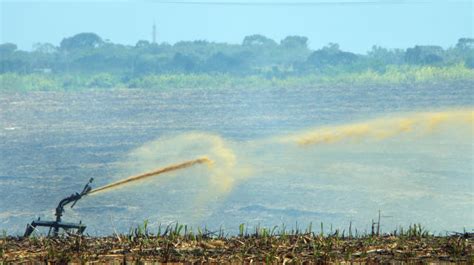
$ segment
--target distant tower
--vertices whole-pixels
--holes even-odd
[[[152,43],[155,44],[156,42],[156,25],[154,21],[152,29]]]

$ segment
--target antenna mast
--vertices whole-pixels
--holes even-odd
[[[152,43],[155,44],[156,44],[156,24],[154,21],[152,29]]]

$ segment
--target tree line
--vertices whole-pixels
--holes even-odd
[[[371,71],[382,73],[394,66],[430,66],[441,67],[461,65],[469,69],[474,69],[474,38],[460,38],[453,47],[445,49],[439,46],[427,45],[420,45],[406,49],[391,49],[375,46],[364,55],[341,50],[338,44],[331,43],[317,50],[311,50],[308,46],[308,38],[301,36],[289,36],[278,42],[262,35],[253,35],[245,37],[241,44],[231,44],[202,41],[182,41],[171,45],[167,43],[151,43],[145,40],[140,40],[134,45],[124,45],[110,42],[93,33],[80,33],[63,39],[58,46],[48,43],[36,43],[31,51],[18,50],[17,45],[10,43],[0,44],[0,74],[13,73],[22,75],[38,73],[91,75],[106,73],[118,78],[123,82],[136,78],[151,75],[190,74],[224,74],[234,76],[260,76],[268,78],[282,78],[312,74],[330,75],[340,73],[353,73]]]

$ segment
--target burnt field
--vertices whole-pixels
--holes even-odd
[[[206,230],[194,232],[182,225],[170,226],[156,234],[150,234],[145,224],[125,234],[105,237],[73,236],[55,238],[41,237],[26,238],[12,237],[5,237],[0,240],[0,262],[5,264],[14,263],[24,263],[28,264],[41,263],[55,264],[74,263],[80,264],[89,263],[135,263],[139,264],[156,263],[233,263],[237,264],[248,263],[291,263],[295,264],[306,263],[360,263],[364,264],[385,263],[432,263],[455,264],[472,264],[474,260],[474,239],[471,233],[455,233],[444,236],[432,236],[419,226],[412,226],[405,230],[394,231],[389,234],[379,235],[375,234],[361,235],[337,231],[329,235],[313,233],[309,229],[286,231],[276,228],[272,229],[258,228],[250,233],[244,231],[244,227],[240,226],[241,234],[232,237],[226,236],[222,230],[213,232]]]
[[[0,190],[0,229],[11,235],[22,235],[26,224],[39,217],[43,220],[51,220],[54,208],[62,198],[81,189],[90,177],[94,177],[93,189],[133,175],[204,156],[214,161],[214,168],[199,166],[155,178],[106,193],[87,197],[65,213],[65,222],[85,222],[89,235],[106,236],[114,232],[125,233],[142,220],[150,220],[150,225],[179,221],[196,227],[204,225],[213,230],[222,226],[229,230],[242,224],[270,226],[281,223],[306,225],[312,222],[322,222],[339,227],[347,227],[349,220],[360,230],[370,230],[366,223],[382,210],[384,231],[416,222],[426,224],[435,234],[470,229],[472,217],[472,127],[458,124],[419,137],[417,129],[409,130],[413,113],[464,109],[471,110],[473,96],[470,83],[423,87],[302,89],[145,91],[141,90],[121,90],[111,91],[3,93],[0,99]],[[363,136],[365,122],[389,136],[393,118],[402,117],[400,135],[382,141]],[[335,142],[317,142],[301,148],[290,137],[313,131],[328,139],[330,133],[336,134]],[[388,121],[387,128],[369,122],[378,118]],[[338,139],[339,132],[348,140]]]

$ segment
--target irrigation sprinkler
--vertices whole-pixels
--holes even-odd
[[[86,195],[91,195],[118,187],[124,185],[168,172],[189,168],[197,164],[212,164],[212,161],[206,157],[202,157],[197,159],[187,161],[177,164],[175,164],[138,175],[129,177],[113,183],[111,183],[93,190],[90,185],[94,179],[92,177],[83,189],[81,193],[75,193],[61,200],[58,205],[55,213],[56,217],[56,221],[41,221],[39,218],[30,224],[28,224],[23,237],[29,237],[36,229],[36,227],[49,227],[48,237],[51,233],[53,229],[53,236],[57,237],[59,234],[59,230],[62,229],[67,233],[71,233],[74,229],[76,234],[81,235],[87,227],[82,222],[76,223],[68,223],[62,222],[61,218],[64,212],[64,208],[67,204],[72,203],[71,208],[76,204],[79,199]]]
[[[29,237],[37,227],[49,227],[48,237],[51,233],[51,230],[53,230],[53,236],[57,237],[59,234],[59,230],[62,229],[68,233],[75,229],[77,234],[81,235],[87,227],[80,221],[79,223],[70,223],[62,222],[61,218],[64,212],[64,207],[68,204],[72,203],[71,208],[73,208],[79,199],[88,194],[92,189],[90,185],[94,179],[92,177],[84,187],[81,193],[75,193],[61,200],[56,208],[55,212],[56,220],[54,221],[43,221],[39,219],[35,220],[30,224],[28,224],[23,237]]]

